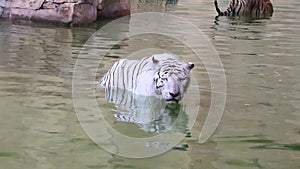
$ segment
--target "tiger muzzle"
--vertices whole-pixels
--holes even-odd
[[[165,100],[169,103],[178,103],[180,99],[176,98],[176,97],[180,95],[180,92],[174,93],[169,92],[170,96],[172,96],[172,98],[170,99]]]

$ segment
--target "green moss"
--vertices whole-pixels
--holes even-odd
[[[18,154],[13,152],[0,152],[0,157],[13,157],[18,156]]]
[[[261,139],[250,139],[246,140],[242,140],[241,142],[255,143],[273,143],[274,141],[273,140]]]
[[[235,160],[225,161],[226,164],[235,166],[244,167],[253,167],[262,168],[262,166],[258,163],[258,159],[254,159],[248,162],[240,160]]]

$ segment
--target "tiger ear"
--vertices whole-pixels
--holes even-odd
[[[186,63],[188,64],[188,66],[189,70],[193,69],[195,65],[191,62]]]
[[[160,68],[159,64],[159,60],[155,59],[154,55],[152,58],[153,66],[153,70],[158,71]]]
[[[160,62],[154,58],[154,57],[153,55],[152,60],[154,64],[158,64]]]

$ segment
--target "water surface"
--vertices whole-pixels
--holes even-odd
[[[1,107],[0,130],[0,165],[4,168],[127,168],[216,168],[224,169],[243,168],[277,168],[300,168],[300,101],[300,60],[298,56],[300,52],[299,17],[300,3],[295,0],[283,1],[277,0],[273,2],[274,12],[272,19],[256,20],[249,22],[221,17],[216,20],[213,2],[208,0],[198,1],[179,0],[177,5],[145,2],[133,6],[134,12],[151,11],[159,11],[177,15],[191,22],[204,32],[214,45],[223,63],[226,74],[227,86],[227,96],[226,105],[221,123],[213,136],[205,144],[199,144],[197,139],[210,105],[210,82],[206,71],[201,62],[196,62],[195,72],[199,72],[202,76],[197,80],[201,96],[200,111],[195,124],[188,136],[176,147],[170,151],[159,156],[145,159],[129,159],[115,156],[105,151],[92,142],[82,129],[77,119],[72,100],[72,76],[75,63],[81,48],[88,39],[104,23],[98,23],[93,26],[85,27],[69,28],[29,23],[18,23],[7,21],[0,21],[0,103]],[[104,61],[102,67],[99,71],[99,75],[120,57],[124,57],[136,49],[141,48],[150,43],[159,47],[164,46],[163,39],[153,36],[146,41],[138,37],[127,40],[119,46],[115,47]],[[129,133],[136,137],[143,137],[154,134],[143,130],[136,124],[118,121],[112,114],[107,113],[107,117],[113,126],[122,132]],[[188,51],[183,44],[177,43],[170,47],[165,47],[179,53],[184,53]],[[106,104],[105,94],[99,90],[98,99],[102,104]],[[228,2],[223,1],[219,4],[224,8]],[[98,45],[98,50],[104,49],[105,45]],[[102,36],[101,42],[108,37]],[[119,28],[119,32],[128,31]],[[113,43],[108,39],[106,43]]]

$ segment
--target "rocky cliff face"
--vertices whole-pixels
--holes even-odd
[[[40,21],[58,23],[71,24],[75,24],[90,23],[96,20],[100,17],[110,18],[114,18],[131,14],[130,13],[130,0],[25,0],[0,0],[0,17],[4,18],[19,19],[24,19],[36,21]]]

